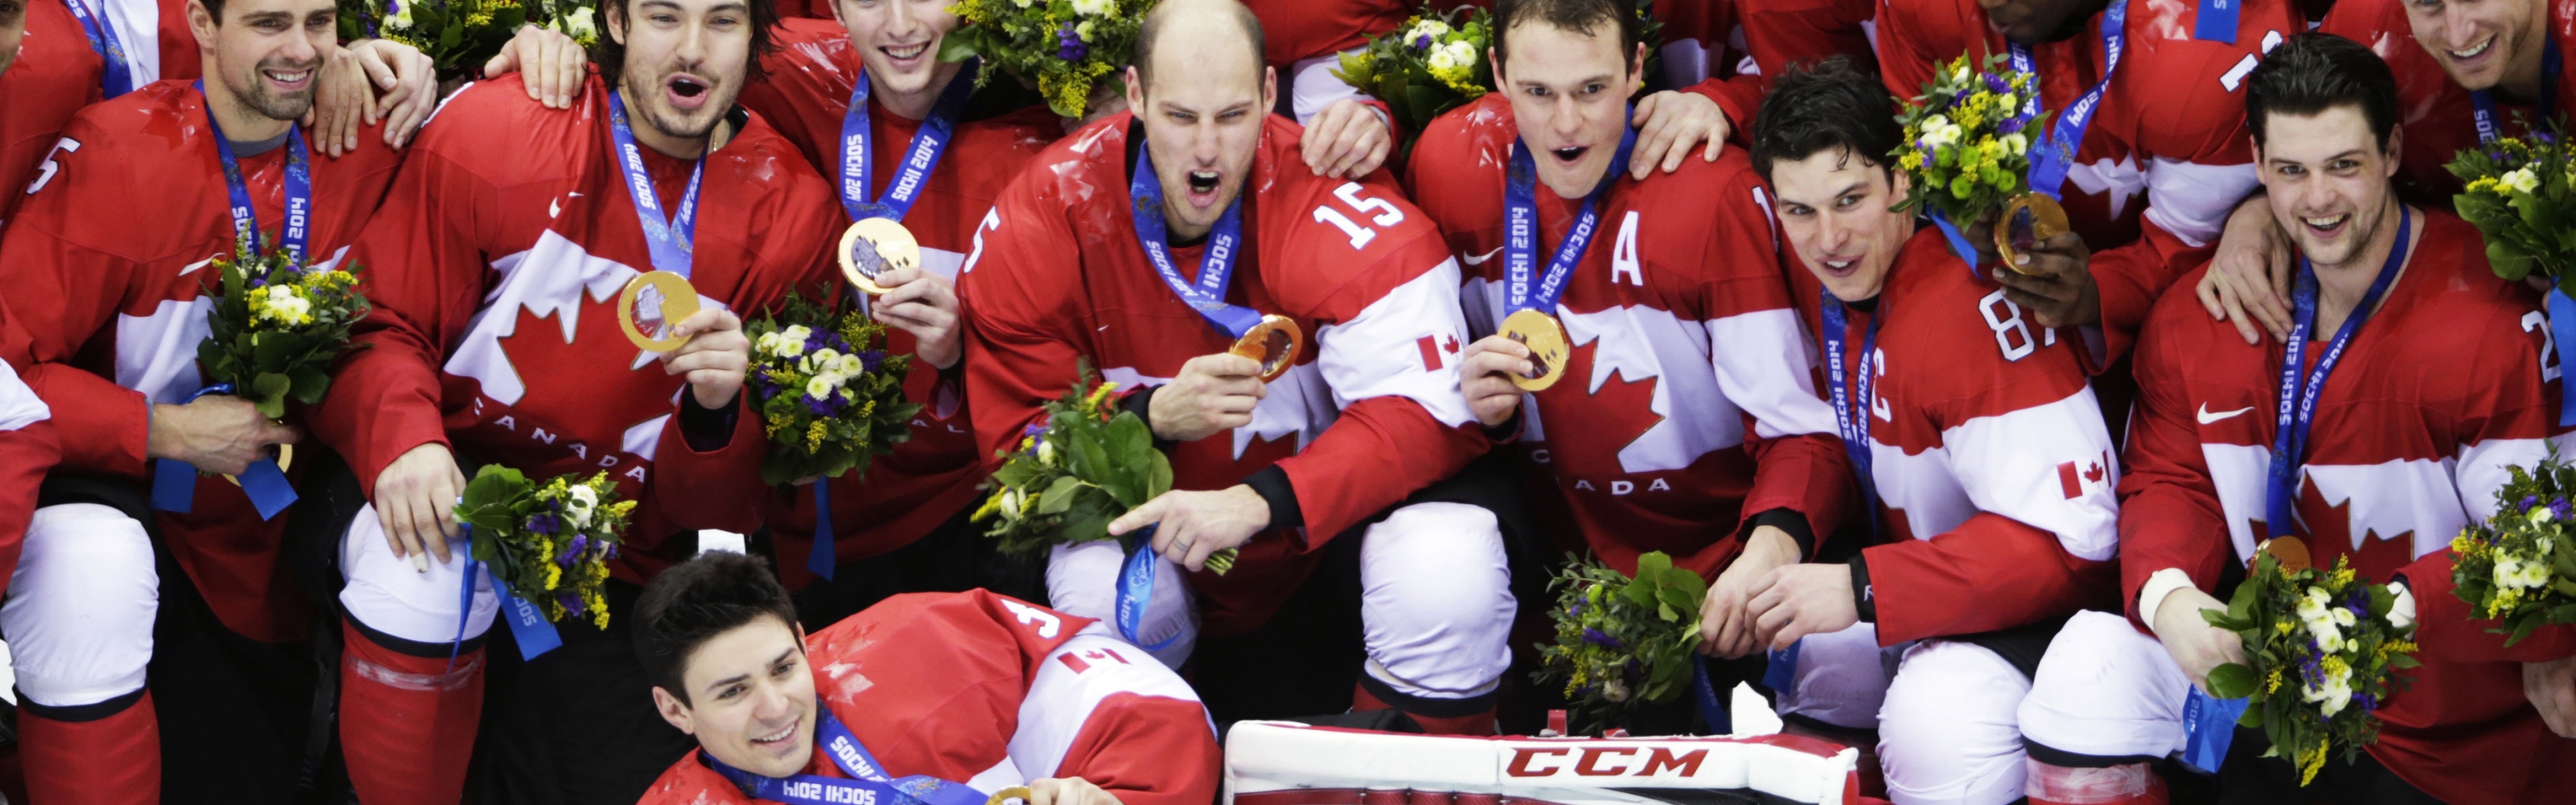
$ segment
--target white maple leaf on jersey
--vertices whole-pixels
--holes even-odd
[[[1615,307],[1579,315],[1560,305],[1558,309],[1572,347],[1593,346],[1590,377],[1584,379],[1587,394],[1597,394],[1615,373],[1630,383],[1654,381],[1647,409],[1657,421],[1619,451],[1622,471],[1636,473],[1684,469],[1710,451],[1742,444],[1743,438],[1740,411],[1722,394],[1709,363],[1707,328],[1700,322],[1682,320],[1670,312],[1642,306]],[[1697,355],[1698,361],[1668,375],[1659,355]],[[1671,402],[1676,392],[1696,403],[1676,411]]]
[[[116,333],[115,380],[119,386],[138,391],[154,403],[180,404],[204,385],[197,366],[198,345],[211,335],[207,316],[216,298],[207,293],[186,301],[162,299],[150,314],[137,316],[120,312],[115,321]],[[338,268],[349,250],[342,245],[331,257],[313,266],[317,271]],[[184,277],[210,266],[214,256],[184,266],[177,274]]]
[[[2311,486],[2326,505],[2344,509],[2350,521],[2345,527],[2351,539],[2350,551],[2358,553],[2373,534],[2382,539],[2412,533],[2411,553],[2418,558],[2441,548],[2469,521],[2469,514],[2461,505],[2449,462],[2426,460],[2396,460],[2370,465],[2303,465],[2302,487]],[[2251,524],[2267,518],[2271,450],[2265,446],[2204,443],[2201,448],[2239,556],[2252,556],[2256,546]],[[2321,529],[2317,524],[2303,524],[2295,532],[2307,534]],[[2290,528],[2271,527],[2271,533],[2292,533]]]
[[[2124,155],[2118,162],[2104,158],[2088,163],[2079,162],[2071,167],[2067,177],[2086,195],[2108,195],[2110,216],[2115,219],[2121,217],[2127,203],[2145,191],[2147,180],[2134,155]]]
[[[1292,367],[1268,385],[1266,396],[1256,404],[1250,424],[1232,430],[1232,456],[1239,461],[1253,440],[1274,441],[1294,435],[1299,453],[1338,418],[1339,411],[1315,364],[1307,363]],[[1175,378],[1146,376],[1131,367],[1114,367],[1101,370],[1102,379],[1128,389],[1170,384]]]

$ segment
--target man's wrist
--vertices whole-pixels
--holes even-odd
[[[1120,401],[1121,409],[1136,416],[1147,425],[1156,450],[1168,451],[1177,446],[1178,441],[1164,435],[1152,413],[1152,401],[1161,385],[1146,385],[1138,388]]]
[[[1873,588],[1871,584],[1864,554],[1854,556],[1849,562],[1855,616],[1857,621],[1863,623],[1876,623],[1876,609]]]
[[[1243,485],[1263,499],[1267,510],[1267,521],[1263,531],[1290,529],[1304,525],[1301,508],[1297,502],[1293,485],[1284,470],[1273,464],[1246,478]]]
[[[2151,632],[2162,638],[2159,621],[2164,603],[2174,594],[2186,589],[2197,589],[2197,585],[2183,569],[2172,567],[2155,570],[2141,587],[2138,601],[2141,618],[2148,626]]]

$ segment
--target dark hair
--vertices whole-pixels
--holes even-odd
[[[1165,25],[1171,17],[1187,10],[1187,3],[1164,0],[1148,11],[1141,22],[1131,56],[1142,90],[1150,86],[1150,75],[1155,47]],[[1256,65],[1267,65],[1263,50],[1265,40],[1263,28],[1257,15],[1241,2],[1226,0],[1222,5],[1241,29],[1250,48],[1250,56]]]
[[[2396,84],[2391,70],[2378,54],[2356,41],[2332,34],[2302,33],[2287,38],[2270,52],[2246,78],[2245,120],[2258,148],[2266,142],[2267,114],[2312,116],[2337,107],[2358,106],[2382,151],[2386,150],[2396,122],[2398,107]]]
[[[1828,149],[1841,149],[1847,158],[1856,156],[1879,165],[1882,170],[1893,170],[1889,156],[1903,140],[1902,128],[1896,123],[1893,99],[1876,74],[1860,72],[1847,58],[1837,55],[1820,62],[1794,64],[1779,77],[1761,103],[1755,120],[1749,158],[1767,182],[1776,163],[1798,161]]]
[[[1604,22],[1614,25],[1619,39],[1619,56],[1624,74],[1632,63],[1636,49],[1642,38],[1642,21],[1633,0],[1496,0],[1492,12],[1493,25],[1492,46],[1497,61],[1508,61],[1507,33],[1516,26],[1531,21],[1540,22],[1560,30],[1575,33],[1587,33]]]
[[[775,617],[791,629],[798,623],[792,598],[772,573],[766,560],[729,552],[711,552],[662,572],[645,586],[632,615],[634,648],[649,681],[689,704],[690,696],[683,679],[687,659],[698,647],[718,635],[766,617]]]
[[[609,92],[617,91],[622,77],[625,46],[612,35],[609,25],[612,18],[621,19],[628,36],[632,37],[633,25],[626,17],[633,0],[600,0],[598,12],[601,31],[588,53],[591,63],[596,66]],[[744,84],[757,83],[765,77],[761,59],[779,49],[773,33],[781,21],[775,0],[744,0],[749,10],[752,40],[744,68]]]

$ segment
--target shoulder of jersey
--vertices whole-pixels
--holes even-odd
[[[1361,272],[1425,235],[1438,242],[1439,227],[1382,171],[1364,181],[1316,175],[1304,161],[1300,147],[1301,128],[1282,116],[1267,117],[1261,149],[1243,193],[1268,210],[1259,214],[1262,227],[1283,225],[1291,232],[1285,245],[1295,253],[1318,253],[1335,256],[1318,264],[1346,266],[1349,272]],[[1358,246],[1359,260],[1341,259],[1352,249],[1351,234],[1313,211],[1331,204],[1334,212],[1370,219],[1375,234]],[[1386,208],[1402,214],[1400,219],[1377,224],[1374,219],[1387,218]],[[1431,250],[1445,256],[1446,246],[1436,245]],[[1360,186],[1356,192],[1341,190],[1352,183]],[[1274,235],[1267,231],[1256,233],[1256,239]]]
[[[2488,261],[2483,238],[2472,225],[2448,212],[2426,209],[2419,236],[2423,239],[2410,263],[2411,269],[2420,268],[2442,272],[2442,282],[2416,283],[2443,306],[2461,306],[2454,316],[2463,321],[2483,321],[2518,329],[2521,314],[2538,308],[2538,301],[2523,282],[2496,277]]]
[[[1658,167],[1644,181],[1621,177],[1618,187],[1628,198],[1618,206],[1640,216],[1641,251],[1661,256],[1658,265],[1668,260],[1705,278],[1729,277],[1752,273],[1776,278],[1780,269],[1776,263],[1745,265],[1742,261],[1709,259],[1711,240],[1740,238],[1745,231],[1759,232],[1763,242],[1741,246],[1768,251],[1776,249],[1776,233],[1767,194],[1742,148],[1729,148],[1715,161],[1704,160],[1695,149],[1675,172],[1667,174]],[[1620,226],[1618,221],[1604,219],[1605,226]],[[1731,248],[1738,244],[1719,243],[1717,248]]]
[[[2369,47],[2395,68],[2400,69],[2415,57],[2429,58],[2413,38],[2403,5],[2404,0],[2338,0],[2320,22],[2319,30],[2354,40]],[[2565,7],[2565,2],[2555,2],[2554,6]]]
[[[1047,145],[1022,170],[1019,180],[1030,183],[1041,198],[1083,198],[1096,189],[1124,185],[1124,152],[1131,113],[1120,112],[1082,127]],[[1125,192],[1111,194],[1123,204]]]
[[[785,18],[780,20],[773,33],[773,42],[781,48],[815,48],[817,53],[828,53],[834,50],[833,44],[838,42],[838,50],[847,51],[849,43],[847,30],[834,20],[825,18]]]
[[[1446,227],[1470,228],[1499,222],[1502,208],[1501,177],[1518,132],[1508,103],[1499,93],[1489,93],[1436,118],[1425,127],[1412,151],[1409,179],[1413,187],[1441,191],[1421,194],[1417,204]]]
[[[1992,346],[1992,331],[1978,311],[1980,299],[1991,292],[1977,274],[1952,252],[1945,237],[1936,228],[1926,226],[1917,232],[1901,249],[1894,275],[1889,277],[1881,296],[1890,315],[1898,317],[1887,322],[1880,338],[1880,344],[1915,343],[1927,353],[1942,354],[1945,361],[1981,361],[2001,356]]]
[[[566,154],[583,153],[591,137],[603,135],[607,125],[606,86],[596,74],[590,76],[573,110],[551,110],[527,95],[522,77],[515,73],[470,84],[444,100],[410,148],[436,154],[491,180],[520,184],[532,179],[561,176],[576,170]]]
[[[172,79],[149,84],[123,96],[90,105],[76,112],[66,130],[76,127],[90,139],[83,141],[83,149],[107,148],[118,153],[118,160],[148,159],[153,151],[176,153],[205,138],[209,123],[201,100],[188,97],[196,94],[191,81]],[[123,145],[131,140],[135,147],[130,151]],[[169,135],[174,132],[179,135],[175,140]]]
[[[1972,42],[1981,41],[1985,23],[1983,12],[1974,0],[1885,0],[1881,6],[1881,16],[1876,26],[1880,35],[1902,35],[1919,49],[1935,58],[1946,60],[1966,51]]]

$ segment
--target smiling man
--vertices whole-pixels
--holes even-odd
[[[2561,796],[2576,775],[2576,743],[2549,734],[2568,717],[2563,697],[2525,691],[2566,690],[2576,646],[2566,628],[2546,628],[2510,650],[2450,592],[2449,538],[2494,514],[2508,467],[2533,465],[2544,455],[2550,412],[2544,392],[2548,344],[2532,289],[2492,275],[2475,229],[2446,213],[2405,204],[2390,184],[2403,148],[2397,84],[2369,49],[2338,36],[2294,36],[2248,77],[2248,113],[2270,213],[2298,245],[2295,345],[2248,345],[2181,293],[2161,302],[2137,354],[2141,401],[2122,483],[2121,558],[2127,619],[2087,612],[2062,632],[2041,668],[2042,688],[2074,695],[2033,695],[2024,729],[2034,744],[2074,753],[2158,756],[2183,748],[2185,695],[2220,663],[2245,661],[2241,639],[2202,620],[2203,609],[2219,609],[2264,540],[2299,542],[2320,568],[2346,558],[2366,580],[2412,584],[2422,651],[2410,687],[2378,704],[2379,739],[2354,765],[2335,760],[2305,789],[2287,761],[2263,757],[2260,735],[2242,731],[2219,775],[2229,801],[2278,802],[2311,797],[2341,802],[2529,803]]]
[[[1755,584],[1747,609],[1773,649],[1818,642],[1840,668],[1800,669],[1852,702],[1849,712],[1875,712],[1888,794],[1895,802],[2000,805],[2025,796],[2026,762],[2016,715],[2051,634],[2080,607],[2107,605],[2116,585],[2112,447],[2071,333],[2035,325],[1992,279],[1978,274],[1951,252],[1941,234],[1890,208],[1907,193],[1907,177],[1882,158],[1901,143],[1889,97],[1874,80],[1835,60],[1779,78],[1756,122],[1752,160],[1775,194],[1785,238],[1819,283],[1828,397],[1878,519],[1880,541],[1846,564],[1792,564],[1771,571]],[[1904,651],[1890,678],[1877,652],[1834,651],[1856,634]]]
[[[607,633],[578,618],[556,625],[565,646],[541,657],[526,643],[503,673],[487,778],[496,791],[536,791],[578,802],[628,802],[688,744],[643,706],[647,684],[624,647],[623,612],[637,585],[695,549],[693,529],[755,530],[764,488],[756,469],[768,443],[742,390],[749,349],[737,312],[773,307],[795,286],[816,294],[832,274],[830,245],[844,223],[828,187],[774,128],[734,104],[769,48],[774,14],[767,0],[612,0],[601,10],[606,34],[594,55],[599,72],[571,110],[548,109],[513,76],[477,85],[450,100],[356,249],[375,313],[357,328],[361,344],[312,420],[317,433],[347,457],[371,505],[357,512],[340,544],[346,618],[342,734],[359,798],[371,803],[452,803],[460,797],[484,688],[485,637],[498,607],[487,582],[476,579],[468,609],[458,599],[470,565],[451,508],[466,479],[459,462],[508,465],[534,478],[606,471],[636,508],[609,590]],[[641,271],[683,274],[705,307],[674,325],[687,341],[656,359],[622,336],[615,299]]]
[[[670,766],[639,805],[747,805],[754,802],[883,802],[980,803],[1009,787],[1028,786],[1028,805],[1204,805],[1217,793],[1219,751],[1206,713],[1186,682],[1109,634],[1108,626],[983,591],[899,596],[809,636],[787,595],[760,560],[719,551],[674,567],[648,585],[636,606],[634,648],[653,684],[651,699],[667,722],[695,738],[699,749]]]
[[[1442,347],[1464,342],[1457,267],[1431,220],[1407,203],[1381,171],[1360,182],[1317,176],[1297,161],[1298,127],[1271,115],[1275,82],[1260,60],[1260,24],[1234,0],[1170,0],[1149,12],[1127,83],[1133,113],[1102,120],[1049,147],[1001,197],[980,258],[966,266],[969,396],[983,449],[1011,448],[1088,363],[1116,383],[1172,460],[1175,489],[1111,523],[1116,536],[1157,525],[1138,571],[1160,581],[1143,617],[1119,627],[1173,666],[1189,654],[1194,627],[1178,578],[1207,597],[1210,635],[1243,635],[1265,624],[1311,576],[1321,608],[1358,602],[1367,658],[1356,699],[1364,709],[1393,705],[1435,730],[1490,732],[1512,606],[1499,521],[1462,483],[1434,487],[1487,448],[1458,389],[1455,355]],[[1075,615],[1109,617],[1121,592],[1121,546],[1105,539],[1058,550],[1049,569],[1051,601]],[[1262,362],[1228,351],[1268,315],[1306,334],[1307,347],[1265,384]],[[1226,575],[1201,571],[1209,555],[1233,547],[1243,552]],[[1235,685],[1238,675],[1202,671],[1204,680]],[[1354,670],[1338,662],[1301,680]],[[1223,697],[1209,694],[1221,717],[1233,718]]]

